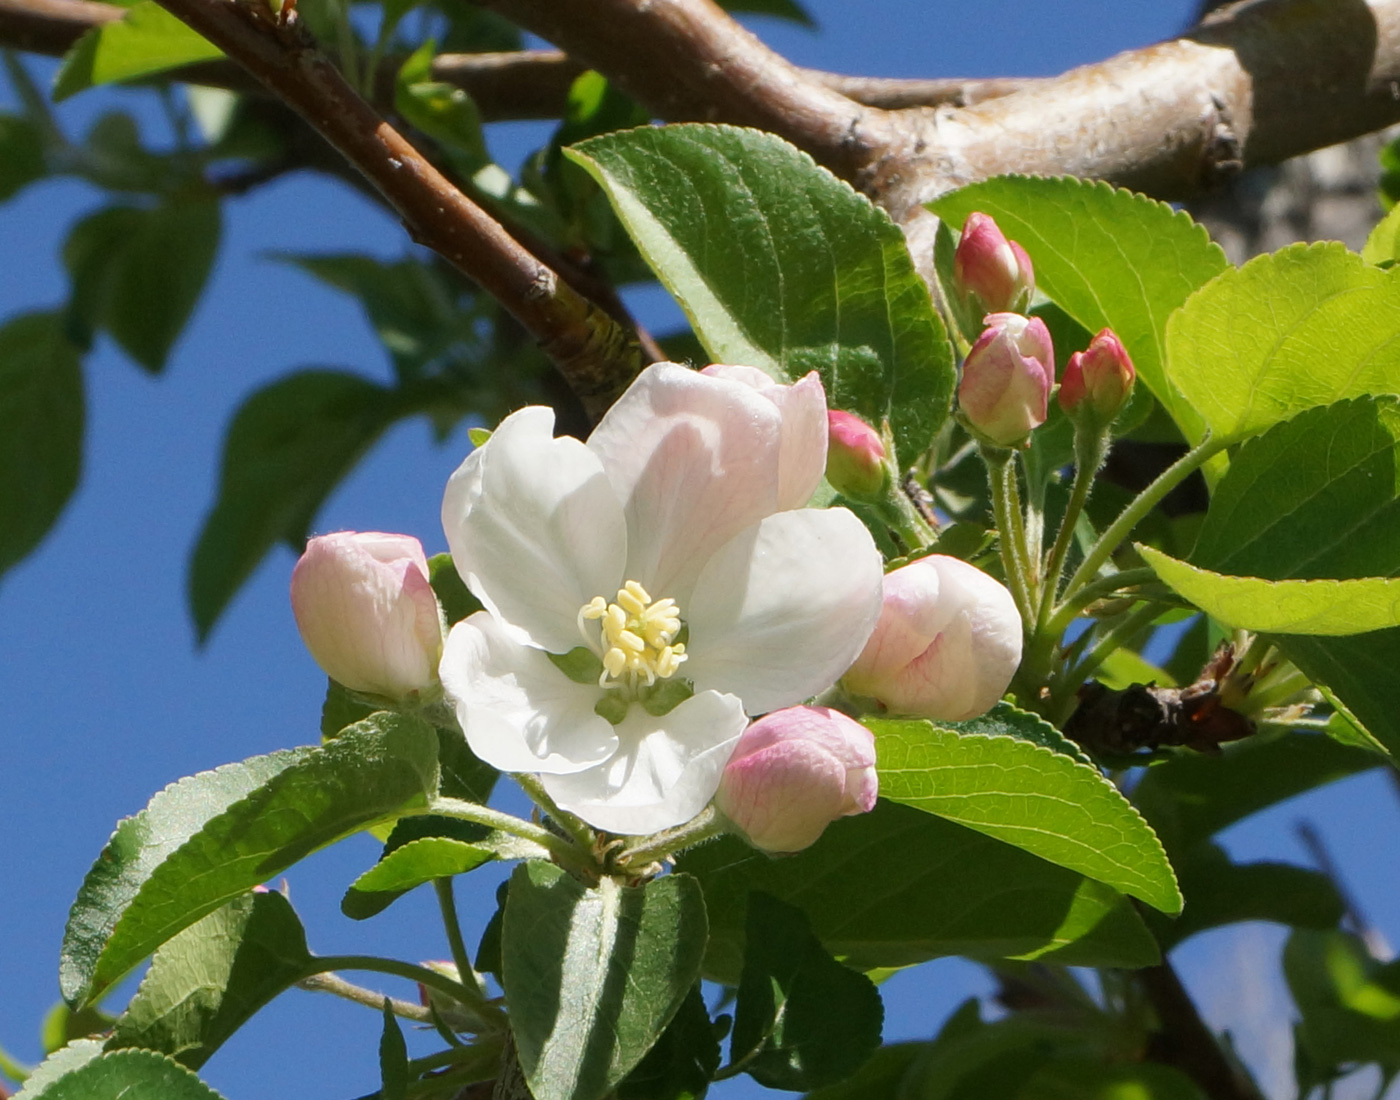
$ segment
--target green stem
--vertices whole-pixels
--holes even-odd
[[[1033,605],[1029,585],[1029,573],[1024,530],[1019,513],[1019,502],[1012,451],[987,447],[982,451],[988,470],[990,492],[998,531],[1000,552],[1008,586],[1022,618],[1025,631],[1029,634],[1034,629]]]
[[[431,801],[425,812],[469,821],[511,834],[539,845],[558,865],[575,870],[589,870],[592,862],[579,847],[549,830],[506,813],[464,800],[441,796]]]
[[[386,1003],[396,1016],[422,1023],[431,1023],[432,1015],[430,1010],[419,1004],[392,997],[347,981],[331,972],[306,975],[296,983],[298,987],[308,991],[327,993],[381,1012]]]
[[[595,834],[592,829],[574,815],[564,810],[550,797],[537,776],[526,774],[516,774],[516,780],[534,802],[543,809],[550,819],[573,838],[576,843],[586,850],[591,850],[595,840]]]
[[[618,865],[630,869],[639,869],[671,854],[727,831],[728,823],[711,805],[684,825],[647,837],[641,845],[623,851],[617,859]]]
[[[1066,598],[1072,597],[1080,588],[1097,575],[1099,570],[1142,519],[1146,517],[1172,489],[1211,458],[1225,449],[1226,444],[1208,436],[1160,475],[1129,504],[1097,541],[1065,587]]]
[[[1155,603],[1148,603],[1132,612],[1100,640],[1095,643],[1073,668],[1066,670],[1061,685],[1072,685],[1075,689],[1092,675],[1112,653],[1131,641],[1134,637],[1149,626],[1162,612],[1162,608]]]
[[[452,877],[434,879],[434,886],[452,957],[464,987],[473,980],[470,976],[474,973],[462,934],[456,905]]]
[[[365,955],[314,956],[303,973],[303,979],[341,970],[355,970],[388,974],[416,982],[439,991],[465,1005],[473,1005],[481,1000],[465,984],[429,968],[392,959]],[[488,1011],[499,1015],[499,1010],[487,1004]]]
[[[931,545],[936,539],[936,533],[920,513],[899,485],[893,485],[886,500],[877,506],[881,518],[897,536],[908,553],[914,553]]]
[[[1069,624],[1087,607],[1100,599],[1132,587],[1150,583],[1156,580],[1155,571],[1148,567],[1117,571],[1102,577],[1098,577],[1081,587],[1072,598],[1068,599],[1058,607],[1043,630],[1053,638],[1058,638]]]
[[[1041,629],[1047,628],[1054,612],[1054,606],[1060,585],[1060,575],[1069,549],[1073,542],[1076,526],[1089,496],[1094,479],[1107,451],[1107,433],[1081,432],[1076,425],[1076,463],[1070,497],[1043,573],[1045,580],[1038,621]]]

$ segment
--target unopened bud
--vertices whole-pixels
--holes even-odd
[[[953,263],[953,275],[955,290],[968,312],[979,317],[987,313],[1022,312],[1027,308],[1034,291],[1034,274],[1030,258],[1019,244],[1008,240],[992,217],[980,212],[973,212],[967,216]]]
[[[1050,333],[1042,320],[1011,313],[995,313],[986,318],[987,326],[966,356],[958,392],[959,410],[970,427],[987,441],[1002,447],[1023,446],[1032,430],[1045,422],[1048,410],[1048,396],[1054,380],[1054,354]]]
[[[715,802],[718,809],[741,830],[754,847],[772,853],[796,852],[812,845],[830,822],[842,816],[868,812],[875,805],[878,784],[873,734],[843,713],[819,706],[797,706],[771,713],[748,726],[722,776]]]
[[[1090,415],[1099,425],[1107,425],[1127,403],[1131,395],[1135,379],[1135,369],[1123,344],[1111,329],[1103,328],[1093,339],[1086,350],[1071,355],[1066,366],[1057,396],[1058,403],[1066,413],[1076,417]]]
[[[827,479],[837,491],[856,499],[869,499],[882,494],[888,479],[885,448],[879,434],[869,425],[854,414],[840,410],[831,410],[827,412],[828,424]]]
[[[882,614],[863,652],[841,682],[851,694],[873,698],[893,713],[950,721],[966,720],[988,711],[1002,696],[1019,666],[1022,647],[1022,622],[1010,592],[999,582],[965,561],[944,555],[928,555],[885,575]]]
[[[429,581],[428,565],[420,542],[410,536],[372,532],[341,532],[311,539],[291,576],[291,601],[302,639],[317,662],[332,679],[352,690],[400,700],[436,685],[443,640],[443,628],[438,603]]]

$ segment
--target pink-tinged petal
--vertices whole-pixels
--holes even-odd
[[[593,711],[600,694],[595,686],[575,683],[566,677],[542,650],[521,644],[487,612],[479,612],[454,626],[447,640],[439,672],[471,749],[478,757],[502,771],[522,773],[565,773],[591,769],[614,756],[620,744],[613,726]]]
[[[471,591],[521,640],[559,654],[583,643],[577,627],[577,611],[595,596],[612,597],[622,581],[627,539],[621,504],[597,457],[581,442],[569,437],[553,438],[553,411],[542,407],[527,407],[507,417],[487,442],[469,455],[448,482],[443,504],[443,525],[456,567]]]
[[[717,549],[739,532],[777,509],[782,420],[776,406],[745,384],[702,375],[677,364],[662,363],[649,366],[607,413],[588,441],[624,506],[628,536],[627,578],[641,582],[655,598],[676,598],[684,607],[701,567]]]
[[[753,846],[769,852],[784,853],[800,851],[815,843],[829,823],[842,815],[846,772],[838,760],[818,744],[802,740],[783,740],[730,762],[724,773],[716,799],[717,808],[740,828]]]
[[[619,750],[611,760],[598,767],[568,775],[542,775],[542,784],[556,803],[597,828],[623,835],[644,835],[685,823],[702,810],[713,798],[722,773],[747,722],[739,699],[713,692],[699,692],[659,718],[634,705],[618,728]]]
[[[814,370],[791,385],[778,383],[758,368],[739,365],[710,365],[700,372],[704,375],[744,383],[775,404],[782,417],[782,437],[779,461],[778,511],[801,507],[808,502],[821,481],[826,463],[828,443],[826,396],[819,375]]]
[[[688,659],[681,672],[699,688],[738,694],[750,714],[757,715],[797,703],[830,687],[861,651],[880,614],[883,566],[880,556],[866,527],[848,510],[835,508],[788,511],[775,514],[732,540],[711,559],[697,583],[690,603],[681,607],[689,625]]]

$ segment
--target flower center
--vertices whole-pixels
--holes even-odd
[[[607,603],[603,596],[596,596],[579,610],[579,627],[590,647],[596,650],[595,637],[585,623],[596,620],[600,623],[602,672],[598,682],[602,688],[633,688],[653,685],[657,680],[671,677],[687,658],[684,644],[675,640],[683,627],[676,600],[668,598],[654,601],[640,583],[629,580],[618,590],[615,603]]]

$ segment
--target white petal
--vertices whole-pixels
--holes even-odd
[[[498,617],[514,628],[517,638],[558,654],[582,644],[576,621],[579,608],[597,595],[611,599],[621,582],[626,553],[626,531],[620,503],[599,462],[583,443],[570,437],[552,438],[553,411],[542,407],[527,407],[507,417],[488,441],[469,456],[449,480],[443,502],[443,525],[456,567],[471,590]]]
[[[664,363],[649,366],[604,417],[587,444],[601,461],[625,509],[628,535],[627,577],[642,582],[656,599],[671,597],[684,603],[703,564],[724,542],[778,508],[782,420],[778,407],[745,384],[704,376],[676,364]]]
[[[621,744],[617,755],[600,767],[572,774],[542,776],[545,789],[558,804],[598,828],[618,834],[642,835],[679,825],[691,819],[709,803],[746,722],[741,703],[736,697],[701,691],[662,717],[654,717],[635,704],[616,730]]]
[[[518,642],[487,612],[478,612],[454,626],[446,642],[439,673],[473,753],[491,765],[506,772],[567,773],[592,768],[616,755],[619,740],[612,725],[592,710],[601,693],[596,687],[573,682],[554,666],[545,652]]]
[[[880,614],[883,566],[880,556],[865,526],[848,510],[836,508],[780,512],[731,541],[705,566],[686,614],[690,629],[684,673],[697,687],[738,694],[752,716],[797,703],[830,687],[862,650]]]
[[[778,503],[778,511],[805,506],[824,475],[829,437],[826,396],[819,375],[814,371],[791,385],[778,383],[758,368],[739,365],[710,365],[701,372],[705,375],[744,383],[775,404],[782,417]]]

